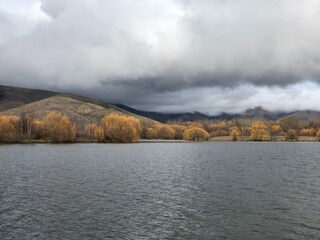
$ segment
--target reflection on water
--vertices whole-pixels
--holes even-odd
[[[148,143],[120,145],[114,144],[34,145],[0,145],[0,239],[178,239],[317,239],[320,235],[320,150],[318,143],[257,143],[210,142],[206,143]]]

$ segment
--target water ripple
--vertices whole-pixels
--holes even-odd
[[[317,143],[257,143],[209,142],[207,143],[169,143],[110,145],[91,144],[61,145],[12,145],[0,146],[0,239],[166,239],[317,239],[320,235],[320,157],[320,149]]]

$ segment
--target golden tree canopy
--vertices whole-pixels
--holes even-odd
[[[15,116],[0,116],[0,142],[9,143],[14,142],[16,137],[16,127],[17,123],[19,120],[19,118]]]
[[[85,126],[85,133],[87,134],[88,138],[92,140],[96,140],[100,142],[103,142],[105,137],[103,128],[94,123],[90,123]]]
[[[273,124],[271,127],[272,132],[276,134],[276,135],[280,133],[282,131],[282,127],[278,124]]]
[[[232,127],[230,130],[230,136],[231,136],[233,141],[237,141],[241,133],[241,131],[237,128],[239,127]]]
[[[209,133],[203,129],[201,128],[195,127],[191,127],[193,128],[187,128],[189,129],[185,130],[183,139],[185,140],[196,141],[205,141],[209,139],[210,137]]]
[[[43,119],[42,124],[35,122],[38,126],[42,128],[42,132],[40,134],[42,137],[47,139],[53,142],[67,142],[74,141],[76,137],[76,129],[75,124],[72,124],[67,116],[57,112],[51,112]]]
[[[269,135],[269,128],[267,124],[265,122],[261,121],[254,121],[251,127],[251,137],[250,135],[251,140],[258,141],[262,141],[269,140],[270,136]]]
[[[155,139],[157,138],[157,134],[155,130],[152,128],[147,128],[146,131],[145,135],[146,139]]]
[[[314,129],[312,128],[305,128],[301,130],[300,130],[299,134],[301,135],[299,136],[314,136]]]
[[[175,133],[173,129],[168,125],[162,124],[157,124],[154,128],[155,131],[157,135],[157,138],[162,139],[174,139],[175,135]]]
[[[139,141],[141,132],[141,127],[140,120],[134,117],[115,114],[108,114],[110,115],[105,115],[103,119],[102,120],[102,127],[104,131],[106,141],[112,142],[115,143],[128,143],[135,142]]]
[[[188,128],[186,127],[181,125],[175,124],[169,126],[174,130],[174,138],[177,139],[183,139],[183,137],[184,131]]]

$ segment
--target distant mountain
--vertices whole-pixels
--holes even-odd
[[[118,107],[132,113],[149,118],[153,119],[160,122],[179,121],[188,121],[207,120],[212,118],[212,117],[208,115],[198,112],[175,113],[162,113],[158,112],[146,111],[138,110],[122,104],[114,104]]]
[[[276,114],[270,111],[268,111],[264,109],[260,106],[252,109],[251,108],[246,110],[242,115],[243,117],[250,118],[255,118],[268,119],[272,120],[276,119]]]
[[[122,104],[115,104],[120,108],[138,115],[147,117],[155,120],[160,122],[179,121],[185,121],[208,120],[213,120],[211,119],[220,120],[231,120],[235,118],[258,119],[272,120],[274,121],[281,117],[286,116],[286,113],[280,112],[275,113],[264,109],[261,107],[256,107],[252,109],[247,109],[244,113],[234,114],[223,113],[219,115],[213,116],[208,115],[200,112],[196,112],[190,113],[191,112],[181,113],[163,113],[147,111],[143,111],[132,108]]]
[[[243,113],[241,115],[242,118],[257,119],[262,119],[275,121],[280,118],[287,115],[287,113],[283,112],[272,112],[264,109],[260,106],[252,109],[248,109]]]
[[[221,113],[221,114],[210,117],[215,120],[231,120],[235,118],[239,118],[243,115],[239,114],[235,114],[225,113]]]

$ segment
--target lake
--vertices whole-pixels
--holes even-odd
[[[0,145],[0,240],[10,239],[319,239],[320,233],[320,143],[256,142],[212,142],[190,143],[164,143],[118,144],[80,144],[52,145],[48,144],[22,145]]]

